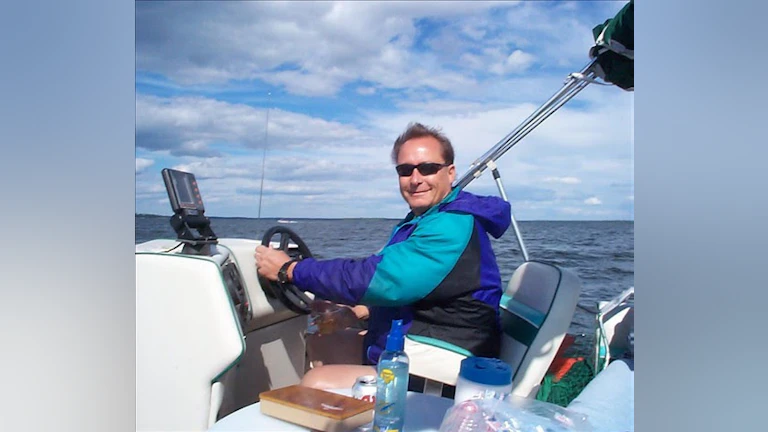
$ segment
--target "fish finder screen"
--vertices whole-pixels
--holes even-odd
[[[193,198],[192,186],[186,177],[179,178],[177,177],[173,179],[175,180],[175,185],[178,196],[179,201],[179,205],[182,207],[194,206],[195,202]]]
[[[175,170],[165,169],[162,172],[173,210],[176,212],[182,209],[197,210],[203,212],[204,208],[199,190],[195,178],[193,174]]]

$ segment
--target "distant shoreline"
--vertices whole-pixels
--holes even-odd
[[[264,220],[293,220],[297,221],[306,220],[387,220],[398,221],[402,218],[386,218],[364,217],[356,217],[346,218],[342,217],[334,218],[326,218],[288,217],[263,217]],[[610,219],[602,220],[598,219],[594,220],[562,219],[548,219],[546,220],[518,220],[518,222],[630,222],[634,223],[634,219]],[[259,220],[259,218],[239,216],[208,216],[212,219],[234,219]],[[135,217],[159,217],[168,218],[172,215],[141,214],[137,213],[136,212]]]

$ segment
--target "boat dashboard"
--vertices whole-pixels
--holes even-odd
[[[218,238],[212,228],[209,218],[205,216],[205,209],[194,174],[165,168],[162,173],[173,212],[169,222],[177,235],[177,239],[159,239],[137,244],[135,253],[159,255],[174,259],[166,261],[167,271],[163,278],[169,278],[166,283],[171,283],[173,273],[184,266],[174,264],[183,261],[188,264],[190,259],[213,263],[219,268],[222,284],[228,293],[244,334],[297,316],[305,312],[285,299],[273,284],[257,275],[254,253],[257,246],[264,244],[283,249],[290,255],[294,256],[301,253],[299,244],[290,237],[284,237],[278,242],[267,239]]]

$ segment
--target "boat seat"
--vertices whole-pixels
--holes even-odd
[[[136,253],[136,426],[139,431],[175,430],[196,431],[207,430],[216,420],[224,393],[224,387],[220,379],[224,373],[234,366],[243,354],[245,349],[243,334],[231,300],[222,277],[219,264],[208,258],[177,254],[143,253]]]
[[[443,384],[455,386],[459,373],[461,360],[473,354],[467,350],[442,340],[418,335],[406,335],[404,349],[409,357],[409,374],[419,377],[424,378],[424,386],[420,390],[427,394],[441,395]]]
[[[500,358],[509,364],[513,371],[513,383],[512,392],[518,396],[529,397],[535,396],[539,385],[552,362],[569,328],[577,304],[581,286],[579,278],[572,272],[544,262],[528,261],[516,269],[500,302],[500,311],[502,328],[501,353]],[[426,379],[424,393],[441,394],[443,384],[455,385],[462,360],[472,354],[467,351],[439,340],[408,335],[405,349],[411,361],[410,374]]]
[[[527,261],[516,269],[502,298],[500,309],[502,328],[501,352],[500,357],[512,367],[513,375],[512,394],[524,397],[534,397],[570,326],[578,300],[581,288],[580,280],[573,272],[548,263],[533,261]]]

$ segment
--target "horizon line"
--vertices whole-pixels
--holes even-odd
[[[266,217],[230,216],[205,216],[209,218],[226,219],[243,219],[258,220],[267,219],[271,220],[274,219],[278,220],[282,219],[289,220],[341,220],[360,219],[383,220],[389,220],[398,221],[403,219],[401,218],[375,217]],[[518,222],[634,222],[634,219],[517,219]],[[162,215],[147,213],[135,213],[135,217],[139,216],[166,217],[170,218],[172,215]]]

